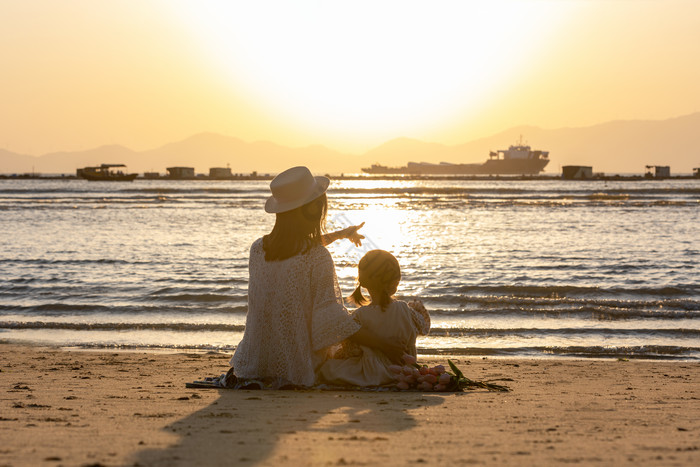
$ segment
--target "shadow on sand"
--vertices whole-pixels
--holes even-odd
[[[296,465],[303,464],[339,464],[352,463],[353,452],[368,442],[386,443],[394,433],[413,429],[418,423],[409,411],[423,407],[440,405],[444,401],[442,396],[435,394],[383,392],[319,391],[273,391],[219,390],[219,398],[206,407],[164,428],[179,436],[178,443],[163,449],[148,449],[137,453],[133,465],[255,465],[263,463]]]

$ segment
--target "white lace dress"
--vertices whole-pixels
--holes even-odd
[[[266,261],[261,238],[255,241],[250,249],[249,270],[248,310],[244,335],[230,362],[237,377],[245,379],[272,379],[281,384],[291,383],[310,387],[315,381],[315,371],[328,357],[329,348],[358,331],[360,327],[344,307],[332,257],[326,248],[319,245],[312,248],[307,252],[282,261]]]

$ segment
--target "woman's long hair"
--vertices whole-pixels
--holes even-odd
[[[378,303],[372,303],[380,306],[383,311],[392,301],[391,295],[396,292],[394,284],[401,279],[401,273],[399,264],[396,258],[389,252],[382,250],[372,250],[363,256],[358,265],[358,285],[353,294],[349,297],[350,301],[359,306],[369,303],[362,293],[362,287],[366,288],[377,299]]]
[[[325,193],[312,201],[293,210],[276,214],[276,221],[271,233],[263,237],[263,246],[266,261],[277,261],[287,259],[301,253],[305,253],[312,247],[321,243],[321,238],[325,231],[325,227],[327,211],[327,198]]]

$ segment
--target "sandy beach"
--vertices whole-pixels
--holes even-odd
[[[455,464],[520,465],[588,464],[700,465],[700,365],[694,362],[591,360],[551,360],[454,358],[467,377],[480,380],[496,380],[513,388],[508,394],[478,390],[462,393],[194,390],[185,388],[186,382],[224,372],[229,355],[218,353],[165,353],[68,351],[54,348],[0,344],[0,440],[0,466],[47,465],[107,465],[370,465]],[[444,356],[431,361],[445,363]]]

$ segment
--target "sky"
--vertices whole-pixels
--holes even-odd
[[[107,144],[120,144],[137,151],[155,148],[203,132],[219,133],[251,142],[263,140],[296,147],[320,144],[343,152],[360,153],[400,136],[453,145],[485,137],[518,125],[533,125],[548,129],[588,126],[613,120],[660,120],[700,112],[700,0],[604,0],[360,1],[300,0],[290,1],[137,0],[0,0],[0,148],[28,155],[88,149]]]

